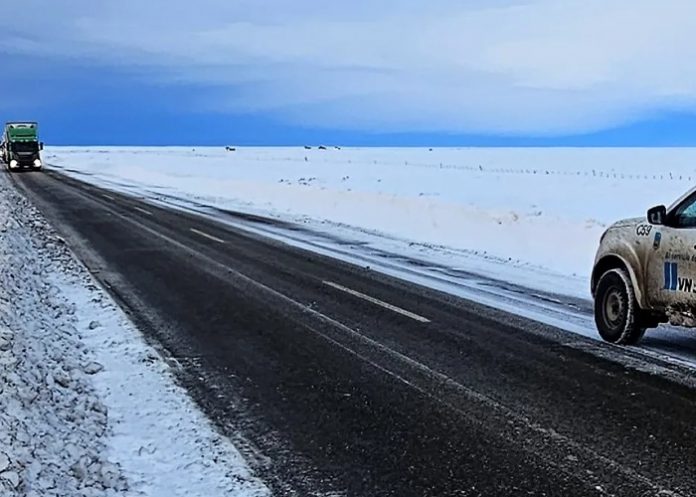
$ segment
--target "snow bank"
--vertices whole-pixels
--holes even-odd
[[[442,249],[461,252],[461,259],[449,257],[451,263],[463,269],[481,270],[481,261],[496,261],[498,269],[484,266],[493,276],[524,284],[536,283],[528,275],[530,269],[555,277],[555,288],[547,288],[553,277],[538,278],[537,287],[587,297],[587,283],[599,237],[606,226],[619,218],[641,216],[652,204],[669,203],[696,181],[696,149],[369,149],[239,148],[232,152],[222,148],[53,148],[45,155],[52,166],[101,185],[153,197],[165,195],[302,222],[381,235],[420,253]]]
[[[166,366],[94,281],[30,204],[11,190],[7,176],[0,173],[0,496],[90,496],[94,495],[195,496],[207,497],[214,495],[251,496],[268,494],[263,485],[253,477],[237,450],[214,430],[181,388],[176,386]]]

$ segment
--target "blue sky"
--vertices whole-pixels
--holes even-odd
[[[316,0],[200,0],[194,4],[183,0],[115,0],[56,2],[25,0],[13,3],[0,20],[0,55],[4,73],[0,83],[0,120],[39,119],[47,144],[131,144],[135,145],[208,144],[270,145],[317,144],[424,146],[696,146],[696,4],[690,1],[510,0],[359,0],[328,2]]]

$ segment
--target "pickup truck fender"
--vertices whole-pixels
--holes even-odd
[[[607,239],[603,242],[601,251],[597,254],[591,280],[591,290],[594,297],[598,281],[605,272],[611,269],[618,268],[622,268],[626,270],[631,280],[638,305],[642,309],[647,309],[649,306],[647,301],[645,289],[644,257],[642,257],[635,245],[625,238],[614,234],[610,232],[606,234]]]

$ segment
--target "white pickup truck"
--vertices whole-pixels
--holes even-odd
[[[696,327],[696,187],[678,199],[671,207],[659,206],[649,209],[646,218],[622,220],[609,227],[602,236],[596,257],[591,280],[591,288],[595,304],[595,320],[599,333],[606,341],[619,344],[634,344],[641,340],[647,328],[654,328],[664,321],[679,326]]]

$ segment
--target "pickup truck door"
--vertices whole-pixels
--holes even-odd
[[[652,226],[649,237],[653,243],[648,249],[648,255],[646,259],[646,300],[652,308],[672,308],[683,311],[692,312],[696,309],[696,192],[688,197],[669,212],[664,226]]]

